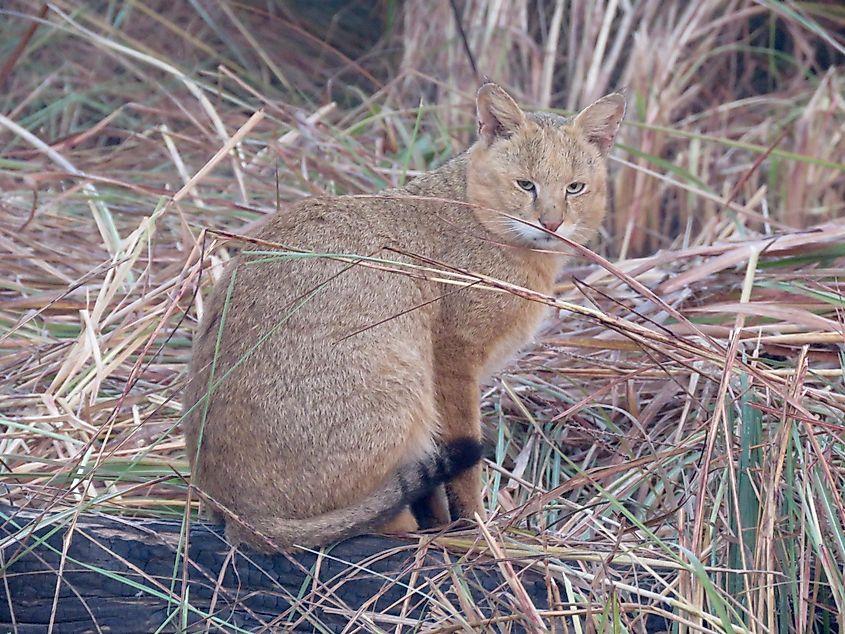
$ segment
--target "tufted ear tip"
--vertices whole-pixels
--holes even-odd
[[[589,142],[597,146],[603,155],[607,155],[611,148],[626,110],[626,97],[620,92],[615,92],[601,98],[580,112],[575,118],[574,123],[585,135]]]
[[[479,136],[489,144],[501,138],[506,138],[510,136],[525,123],[525,115],[510,95],[499,85],[488,80],[479,87],[476,100]]]

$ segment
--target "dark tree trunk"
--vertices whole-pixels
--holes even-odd
[[[458,624],[460,613],[474,631],[532,631],[530,624],[495,561],[474,556],[464,560],[435,546],[423,551],[407,540],[368,536],[349,540],[319,554],[263,555],[245,551],[231,552],[218,527],[200,523],[190,528],[187,560],[180,556],[180,522],[82,515],[70,531],[68,522],[50,524],[21,539],[9,540],[23,527],[31,525],[36,514],[0,507],[4,519],[0,531],[3,577],[0,594],[0,632],[45,633],[52,618],[54,633],[106,632],[241,631],[340,631],[352,622],[364,631],[393,631],[397,623]],[[549,596],[561,596],[542,572],[513,563],[521,582],[538,611],[549,609]],[[474,602],[475,617],[462,607],[463,600]],[[483,619],[493,619],[486,627]]]

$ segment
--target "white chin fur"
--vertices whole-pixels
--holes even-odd
[[[543,230],[527,224],[519,223],[515,223],[514,228],[520,237],[535,246],[547,248],[552,245],[561,243]],[[555,234],[562,237],[571,239],[575,232],[575,228],[570,225],[561,225],[555,232]]]

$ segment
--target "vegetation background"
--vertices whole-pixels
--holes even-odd
[[[509,87],[523,104],[568,112],[615,88],[626,88],[630,108],[612,164],[612,209],[601,241],[572,261],[559,284],[559,315],[529,351],[484,390],[482,408],[490,442],[484,498],[493,516],[484,533],[469,530],[441,540],[458,557],[489,550],[527,563],[539,561],[561,590],[561,603],[577,631],[642,632],[646,613],[666,615],[677,632],[837,632],[845,625],[845,302],[841,285],[845,269],[845,5],[838,1],[726,0],[465,0],[395,1],[151,0],[8,0],[0,5],[0,462],[4,501],[49,510],[43,522],[66,523],[78,512],[185,517],[188,470],[180,427],[180,397],[193,329],[219,265],[239,247],[234,239],[289,202],[318,193],[368,193],[402,182],[458,153],[473,137],[473,96],[481,74]],[[461,596],[445,598],[431,631],[479,617]]]

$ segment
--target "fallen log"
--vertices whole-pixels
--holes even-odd
[[[537,562],[510,562],[513,573],[505,577],[500,563],[481,555],[462,557],[431,543],[430,536],[415,540],[370,536],[351,539],[319,552],[266,555],[229,547],[218,526],[195,522],[184,532],[182,522],[53,511],[47,515],[0,506],[0,563],[3,573],[0,595],[0,630],[25,634],[94,632],[142,633],[188,631],[233,632],[286,632],[395,631],[397,625],[408,625],[401,631],[417,631],[422,623],[427,631],[537,631],[536,618],[547,624],[564,619],[567,605],[561,602],[562,590]],[[663,619],[643,612],[640,631],[656,632],[668,627]]]

